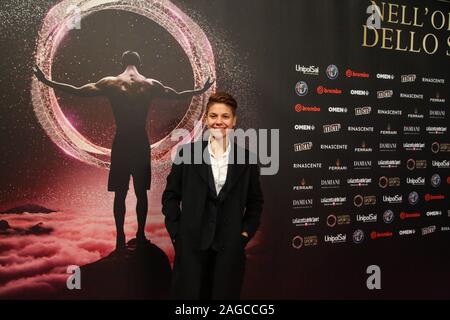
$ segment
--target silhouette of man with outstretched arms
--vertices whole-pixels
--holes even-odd
[[[126,242],[124,230],[124,222],[126,209],[125,201],[128,190],[130,174],[133,178],[133,183],[137,201],[136,209],[138,224],[138,229],[136,234],[137,244],[146,244],[145,227],[148,207],[147,192],[150,188],[151,171],[150,160],[150,147],[145,127],[147,117],[148,107],[154,98],[185,98],[206,92],[214,82],[208,78],[202,89],[178,92],[156,80],[147,78],[138,72],[141,62],[139,54],[133,51],[125,51],[122,56],[122,65],[125,69],[120,75],[101,78],[97,83],[90,83],[77,87],[67,84],[49,80],[37,66],[33,67],[33,71],[36,77],[45,84],[55,89],[80,96],[106,96],[110,102],[116,123],[116,132],[111,151],[111,163],[108,182],[108,191],[115,191],[114,206],[114,215],[117,233],[116,242],[116,251],[126,247]]]

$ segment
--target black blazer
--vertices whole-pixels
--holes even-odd
[[[209,229],[213,223],[225,223],[229,232],[224,238],[225,242],[231,241],[231,238],[240,238],[241,232],[246,231],[251,239],[257,231],[260,222],[263,200],[259,177],[259,170],[258,165],[249,163],[250,155],[249,151],[240,147],[236,144],[232,144],[230,152],[226,181],[219,194],[217,196],[210,162],[202,158],[200,164],[173,164],[171,171],[167,178],[167,183],[162,198],[162,211],[165,216],[165,224],[171,238],[173,241],[181,232],[189,243],[197,247],[201,246],[203,229]],[[193,163],[195,147],[199,149],[201,143],[201,150],[206,152],[208,141],[200,141],[180,146],[177,153],[177,161],[187,153],[191,154],[190,158]],[[236,163],[238,154],[245,155],[245,164]],[[211,216],[210,207],[215,207],[218,211]],[[231,157],[234,157],[234,163],[231,163]]]
[[[194,299],[198,298],[199,285],[201,280],[201,249],[212,247],[220,251],[220,266],[216,268],[217,290],[213,295],[217,298],[228,298],[238,296],[243,275],[245,260],[245,245],[255,234],[259,226],[263,200],[259,176],[259,169],[257,164],[249,164],[250,152],[232,143],[229,157],[230,161],[234,156],[234,163],[229,162],[226,181],[219,194],[216,193],[210,161],[204,161],[202,153],[201,164],[174,163],[167,178],[167,184],[162,197],[162,211],[165,216],[165,224],[171,238],[175,241],[174,284],[176,297]],[[183,145],[177,151],[177,162],[183,155],[190,154],[193,161],[196,148],[203,151],[209,156],[207,149],[208,141],[201,141]],[[245,155],[245,164],[236,163],[238,155]],[[245,230],[250,237],[246,240],[241,234]]]

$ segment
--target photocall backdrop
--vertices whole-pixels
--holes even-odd
[[[279,139],[272,140],[271,165],[278,165],[278,173],[261,177],[265,201],[260,230],[247,248],[247,265],[242,297],[246,299],[374,298],[448,298],[450,281],[449,232],[450,141],[448,131],[450,32],[450,5],[443,1],[358,1],[354,0],[284,1],[8,1],[1,7],[1,134],[0,298],[71,298],[66,285],[69,265],[86,266],[81,277],[90,298],[108,295],[99,274],[107,274],[107,281],[131,282],[133,266],[121,268],[121,276],[102,272],[114,245],[113,194],[107,192],[109,154],[116,126],[106,97],[82,98],[44,88],[32,74],[32,65],[39,64],[54,80],[79,86],[122,71],[121,54],[128,49],[140,52],[142,63],[141,73],[179,91],[200,87],[209,75],[217,80],[213,89],[230,92],[238,100],[238,128],[279,130]],[[165,258],[160,271],[173,262],[173,251],[161,213],[161,196],[170,167],[171,132],[181,126],[198,135],[196,120],[200,120],[207,96],[181,100],[156,100],[150,107],[147,130],[152,147],[152,188],[149,193],[148,237]],[[134,192],[131,187],[127,200],[126,234],[133,239],[136,228]],[[137,297],[162,297],[145,291]],[[122,292],[121,298],[136,297],[136,293]]]

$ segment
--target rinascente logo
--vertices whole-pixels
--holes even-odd
[[[349,132],[373,132],[374,128],[373,126],[348,126],[347,128]]]
[[[417,99],[423,99],[423,94],[409,93],[400,93],[400,98]]]
[[[293,166],[294,169],[318,169],[322,168],[322,163],[316,162],[318,163],[294,163]]]
[[[422,82],[428,83],[439,84],[445,84],[445,79],[439,78],[432,78],[422,77]]]
[[[381,115],[394,116],[401,116],[402,114],[402,110],[394,109],[378,109],[377,112],[377,114]]]
[[[321,144],[320,147],[321,150],[347,150],[348,146],[347,144]]]
[[[340,233],[336,235],[325,235],[324,238],[324,242],[327,243],[335,244],[336,243],[342,243],[346,242],[347,236],[346,234]]]

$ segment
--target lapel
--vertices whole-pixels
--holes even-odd
[[[219,202],[223,202],[226,198],[237,181],[239,177],[246,167],[246,164],[237,164],[236,149],[238,146],[233,143],[229,154],[229,162],[227,170],[227,175],[225,183],[218,195],[216,191],[212,169],[210,162],[209,153],[205,148],[207,149],[208,145],[208,141],[201,141],[202,145],[202,149],[207,158],[202,160],[201,164],[194,165],[195,170],[202,178],[205,183],[209,186],[210,191],[216,198],[217,196]]]

